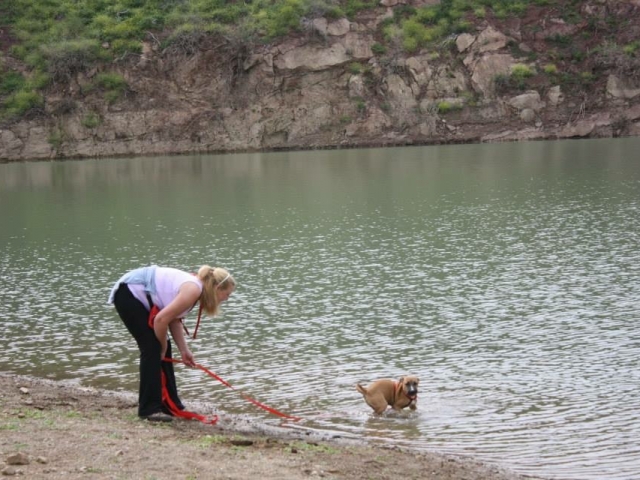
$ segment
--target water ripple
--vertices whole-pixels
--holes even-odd
[[[177,159],[148,159],[130,166],[128,161],[0,166],[0,201],[13,207],[0,210],[0,311],[8,340],[0,358],[9,371],[59,378],[74,378],[99,387],[137,390],[137,349],[106,299],[111,283],[126,269],[153,262],[194,270],[202,262],[227,266],[235,273],[240,286],[217,320],[206,319],[192,347],[198,360],[250,396],[304,419],[290,428],[328,430],[344,435],[475,457],[509,466],[525,474],[563,479],[640,479],[640,399],[640,335],[635,327],[640,287],[639,214],[640,185],[634,163],[617,160],[618,170],[567,160],[585,156],[584,143],[527,145],[541,160],[518,163],[518,145],[484,146],[473,149],[407,149],[395,158],[352,160],[325,154],[297,169],[297,156],[271,157],[263,163],[254,157],[203,157],[179,164]],[[411,372],[421,376],[419,410],[373,417],[353,386],[382,377],[396,377]],[[266,422],[280,422],[198,371],[177,367],[183,398],[223,406],[225,413],[256,416]],[[59,186],[42,187],[45,167],[61,170],[50,178],[67,178],[66,173],[80,167],[93,188],[77,185],[78,176]],[[553,158],[552,149],[576,148],[561,158]],[[589,148],[605,158],[608,151],[596,141]],[[21,180],[30,195],[4,183]],[[163,194],[147,182],[150,175],[163,186]],[[133,178],[112,172],[125,164]],[[34,167],[40,181],[27,182]],[[199,167],[191,174],[182,171],[195,163]],[[486,162],[475,158],[489,149]]]

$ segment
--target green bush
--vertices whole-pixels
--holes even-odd
[[[34,91],[20,90],[9,96],[4,102],[2,106],[6,117],[18,117],[23,115],[31,109],[41,107],[43,104],[43,99],[41,95]]]
[[[64,132],[58,129],[53,129],[55,130],[52,130],[48,138],[48,143],[56,150],[58,150],[64,141]]]
[[[417,10],[415,16],[416,20],[421,23],[425,24],[435,24],[439,18],[440,12],[438,8],[433,6],[429,6],[425,7],[422,7]]]
[[[558,73],[558,70],[556,65],[554,64],[548,64],[543,67],[543,71],[547,74],[550,75],[554,75]]]
[[[534,71],[528,66],[523,64],[514,64],[511,69],[511,77],[518,80],[523,79],[530,77],[534,75]]]
[[[170,37],[166,40],[164,47],[170,47],[177,52],[188,55],[193,55],[198,51],[201,43],[206,34],[203,26],[191,23],[187,23],[177,27]]]
[[[527,65],[519,64],[514,64],[511,69],[510,74],[498,74],[493,77],[494,86],[496,93],[501,94],[513,89],[523,90],[526,86],[526,79],[534,75],[535,72]]]
[[[640,48],[640,41],[635,41],[629,44],[628,44],[623,47],[623,52],[628,55],[633,56]]]
[[[373,53],[377,55],[381,55],[385,54],[387,50],[385,46],[377,42],[373,44],[371,48]]]
[[[282,0],[281,2],[271,5],[258,2],[256,11],[254,12],[257,23],[267,38],[274,38],[285,34],[293,30],[297,30],[300,25],[300,21],[305,12],[304,6],[302,0]]]
[[[348,18],[353,18],[359,11],[363,10],[377,6],[377,2],[371,0],[367,1],[359,0],[346,0],[346,4],[344,8],[345,13]]]
[[[101,124],[101,121],[100,116],[93,112],[90,112],[83,117],[81,121],[81,125],[89,129],[95,128]]]
[[[527,8],[527,4],[523,1],[514,1],[508,3],[506,9],[507,7],[507,12],[514,14],[517,16],[521,16],[525,13]]]
[[[0,94],[9,94],[18,90],[22,89],[26,82],[24,76],[18,72],[12,71],[0,74]]]
[[[402,30],[395,24],[389,24],[383,28],[383,34],[386,41],[391,42],[395,42],[402,39]]]
[[[246,4],[242,2],[234,4],[232,3],[225,4],[223,8],[216,9],[210,16],[210,20],[211,20],[225,24],[234,24],[248,15],[248,9]]]
[[[349,64],[348,68],[348,72],[354,75],[356,75],[360,74],[364,71],[364,67],[359,63],[357,62],[353,62]]]
[[[447,101],[440,101],[437,105],[437,110],[439,114],[445,114],[450,112],[452,111],[459,110],[462,108],[458,105],[455,105]]]
[[[407,51],[415,51],[422,43],[424,41],[426,29],[423,24],[414,19],[410,19],[403,22],[402,25],[403,45]],[[409,44],[412,48],[407,48]]]
[[[104,97],[107,103],[111,105],[121,98],[122,94],[122,91],[116,90],[110,90],[110,91],[105,92]]]
[[[118,56],[125,55],[129,53],[136,54],[142,53],[142,46],[141,42],[137,40],[125,39],[116,39],[112,42],[111,46],[114,54]]]
[[[117,73],[111,72],[107,72],[103,73],[100,73],[96,76],[95,83],[100,87],[107,90],[124,90],[127,86],[126,81],[123,76]]]
[[[112,72],[105,72],[97,75],[95,81],[93,82],[95,86],[105,91],[104,97],[108,104],[114,104],[123,94],[126,91],[127,85],[126,81],[120,74]],[[88,93],[90,89],[85,89],[85,93]]]
[[[81,40],[74,40],[50,44],[41,45],[41,51],[46,61],[47,69],[55,80],[62,79],[66,80],[76,73],[89,69],[100,57],[100,46],[96,40],[85,39]]]
[[[402,44],[403,48],[406,52],[412,53],[418,50],[419,46],[419,40],[413,37],[405,37],[403,40]]]
[[[486,10],[484,6],[478,6],[480,7],[476,7],[473,11],[474,15],[479,19],[484,19],[486,16]]]
[[[506,9],[501,7],[494,9],[494,14],[497,19],[504,20],[508,17],[508,13]]]
[[[472,27],[472,24],[468,21],[464,20],[460,20],[453,24],[452,29],[453,32],[457,34],[463,33],[471,31]]]
[[[594,82],[596,78],[594,74],[590,72],[585,71],[580,73],[580,79],[583,84],[590,84]]]

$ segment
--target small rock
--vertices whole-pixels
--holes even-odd
[[[20,389],[19,389],[21,393],[26,395],[30,393],[30,390],[28,388],[24,387],[20,387]]]
[[[9,465],[28,465],[29,463],[29,459],[27,455],[21,452],[19,452],[8,456],[5,461]]]
[[[14,467],[10,466],[6,466],[3,470],[2,468],[1,474],[7,476],[13,476],[17,474],[17,470]]]
[[[36,458],[36,462],[42,464],[46,464],[48,463],[48,459],[46,457],[40,456]]]
[[[532,108],[526,108],[521,111],[520,116],[521,120],[528,123],[534,121],[536,117],[535,112]]]

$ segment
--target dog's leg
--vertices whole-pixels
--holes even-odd
[[[373,409],[376,414],[380,414],[384,413],[388,406],[387,400],[382,393],[379,393],[374,395],[370,395],[367,397],[365,399],[369,406]]]

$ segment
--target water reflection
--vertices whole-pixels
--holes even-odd
[[[205,321],[193,346],[197,359],[255,399],[305,419],[291,428],[321,429],[370,439],[475,456],[510,466],[521,472],[558,478],[633,478],[640,469],[638,401],[640,337],[634,327],[639,292],[640,175],[633,155],[640,143],[635,139],[517,144],[102,160],[0,165],[0,310],[9,342],[0,357],[7,371],[74,379],[103,388],[136,390],[137,350],[112,309],[104,303],[112,282],[128,269],[151,262],[194,270],[203,262],[230,268],[240,285],[219,319]],[[372,419],[353,384],[411,372],[422,377],[418,412]],[[185,399],[212,402],[227,414],[251,415],[276,424],[280,422],[195,370],[179,369],[179,384]]]

